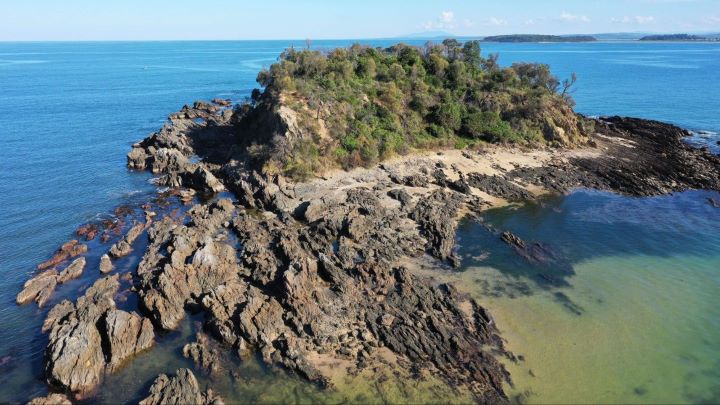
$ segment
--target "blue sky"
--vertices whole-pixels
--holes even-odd
[[[500,1],[472,0],[368,0],[354,1],[308,0],[304,1],[278,0],[233,1],[227,0],[107,0],[0,0],[0,40],[71,40],[216,39],[364,38],[391,37],[426,31],[443,31],[458,35],[485,35],[511,33],[541,33],[554,34],[620,32],[687,32],[720,31],[720,0],[508,0]]]

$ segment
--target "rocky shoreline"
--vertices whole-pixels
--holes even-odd
[[[167,196],[189,204],[181,209],[162,209],[168,203],[160,201],[135,209],[116,212],[118,221],[82,226],[77,238],[96,239],[107,250],[97,272],[103,275],[74,302],[63,300],[49,311],[42,331],[50,332],[44,367],[48,384],[68,397],[37,398],[35,404],[92,397],[106,375],[117,371],[136,354],[152,349],[156,334],[176,329],[189,312],[203,314],[203,335],[182,351],[204,371],[217,370],[221,350],[241,357],[257,351],[266,364],[283,368],[323,387],[333,386],[333,373],[325,365],[330,361],[342,362],[349,374],[388,362],[412,370],[414,374],[431,373],[457,389],[467,391],[479,402],[507,401],[503,386],[511,380],[498,358],[515,359],[505,348],[490,314],[476,301],[449,284],[440,284],[413,271],[413,262],[420,260],[449,271],[461,263],[454,251],[458,222],[467,215],[480,216],[486,208],[586,187],[639,196],[657,195],[692,189],[720,190],[720,157],[689,146],[682,140],[689,132],[665,123],[613,116],[597,119],[587,146],[573,149],[527,149],[493,146],[478,150],[427,152],[396,158],[374,167],[325,173],[322,177],[299,183],[259,171],[246,147],[267,138],[296,136],[286,113],[268,110],[250,134],[240,123],[247,112],[222,99],[183,107],[162,129],[134,146],[128,157],[128,168],[153,171],[158,185],[172,188]],[[41,307],[63,283],[83,274],[86,245],[77,240],[64,244],[53,257],[38,266],[39,273],[25,284],[17,299],[18,305],[34,301]],[[219,404],[223,400],[211,391],[202,391],[191,371],[180,369],[173,376],[159,375],[143,403],[191,402]],[[142,236],[148,240],[139,265],[129,271],[113,267],[113,263],[136,249]],[[116,304],[122,294],[136,294],[137,309],[117,309]],[[502,232],[500,237],[522,250],[522,240]]]

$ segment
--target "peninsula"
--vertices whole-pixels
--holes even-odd
[[[684,144],[685,130],[660,122],[618,117],[588,118],[574,112],[570,94],[576,78],[556,79],[546,65],[521,63],[502,68],[495,57],[483,57],[479,42],[447,41],[421,48],[400,44],[383,49],[356,45],[327,52],[287,49],[275,64],[260,72],[251,99],[238,105],[221,99],[184,106],[159,130],[133,146],[126,159],[129,169],[151,171],[162,191],[156,200],[116,210],[113,220],[86,224],[78,229],[78,239],[63,245],[39,270],[18,295],[18,302],[52,306],[42,328],[50,334],[44,364],[47,382],[56,393],[36,403],[93,397],[102,387],[103,380],[161,342],[156,336],[179,329],[192,312],[202,323],[202,332],[182,350],[198,372],[237,376],[229,358],[257,355],[269,366],[326,387],[337,386],[344,376],[389,369],[406,379],[438,381],[462,401],[507,402],[506,386],[512,379],[500,359],[518,360],[504,346],[489,311],[454,285],[439,283],[416,270],[424,265],[450,272],[463,260],[455,254],[455,232],[462,217],[480,215],[487,208],[584,187],[642,196],[692,189],[720,189],[720,157]],[[192,371],[182,369],[139,384],[150,387],[142,403],[220,403],[219,392],[201,389]],[[56,299],[53,292],[85,269],[82,255],[89,249],[104,251],[95,283],[76,299]],[[529,260],[546,260],[539,249],[502,230],[496,234]],[[119,309],[120,297],[135,297]]]

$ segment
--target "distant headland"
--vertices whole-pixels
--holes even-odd
[[[567,36],[549,35],[521,34],[515,34],[511,35],[486,36],[482,41],[489,42],[517,43],[524,42],[592,42],[597,40],[595,37],[587,35],[571,35]]]
[[[694,35],[688,34],[669,34],[667,35],[650,35],[644,36],[639,39],[641,41],[719,41],[719,38],[714,38],[703,36]]]

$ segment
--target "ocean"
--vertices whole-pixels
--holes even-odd
[[[501,245],[492,245],[488,262],[475,262],[472,241],[484,241],[484,228],[468,222],[460,232],[461,250],[469,255],[457,277],[488,280],[470,288],[495,315],[511,350],[525,356],[524,364],[509,364],[517,383],[511,391],[529,402],[717,402],[720,398],[720,301],[715,297],[720,288],[720,211],[705,203],[706,194],[693,192],[655,198],[636,199],[583,190],[544,204],[487,213],[487,222],[507,225],[524,238],[551,241],[564,251],[573,270],[565,286],[548,288],[537,282],[533,268],[515,275],[514,262]],[[46,338],[37,330],[44,314],[32,305],[18,307],[13,299],[36,265],[70,237],[77,225],[105,215],[120,204],[146,199],[154,190],[148,174],[127,171],[124,159],[132,144],[161,127],[167,115],[198,99],[229,98],[237,102],[249,97],[259,70],[270,65],[287,46],[304,47],[304,41],[280,41],[20,43],[0,43],[0,202],[0,345],[0,402],[23,401],[46,390],[42,380],[42,350]],[[579,112],[589,115],[625,115],[671,122],[695,132],[691,141],[719,151],[720,131],[720,43],[667,43],[599,42],[558,44],[483,44],[483,54],[499,53],[501,65],[522,61],[547,63],[561,79],[575,72],[579,78],[573,93]],[[357,42],[379,46],[391,45],[399,40],[367,40],[359,41],[314,41],[313,48],[328,49]],[[497,281],[519,283],[528,294],[487,294]],[[404,41],[421,46],[424,41]]]

